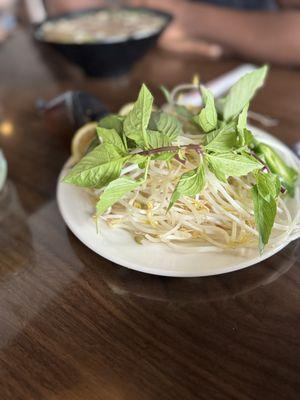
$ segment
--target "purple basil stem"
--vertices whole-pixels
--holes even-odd
[[[282,186],[281,186],[280,190],[283,195],[286,191],[286,188]]]
[[[181,159],[180,158],[178,154],[176,154],[174,158],[175,159],[183,165],[185,165],[186,161]]]

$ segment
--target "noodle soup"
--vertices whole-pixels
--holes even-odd
[[[40,29],[40,34],[44,41],[55,43],[74,44],[97,43],[112,43],[125,41],[131,38],[139,39],[148,37],[160,31],[166,25],[166,17],[143,10],[134,10],[126,9],[114,10],[104,9],[96,12],[64,18],[59,18],[58,20],[45,22]]]

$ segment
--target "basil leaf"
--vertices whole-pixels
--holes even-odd
[[[239,133],[241,147],[245,145],[245,131],[247,127],[247,116],[249,105],[249,103],[247,103],[244,107],[242,111],[239,115],[238,117],[237,128],[238,133]]]
[[[85,154],[89,153],[91,151],[96,147],[101,144],[99,140],[99,136],[98,138],[97,134],[95,134],[95,138],[93,139],[88,147],[88,149],[87,149]]]
[[[96,128],[98,137],[103,140],[101,141],[104,143],[109,143],[113,145],[114,145],[115,149],[121,154],[126,154],[126,149],[124,144],[119,134],[115,129],[107,129],[99,126]]]
[[[223,172],[218,166],[219,165],[215,165],[209,162],[208,163],[208,167],[211,172],[221,181],[226,183],[227,182],[227,178],[225,174]]]
[[[255,149],[257,151],[263,155],[266,163],[271,171],[272,172],[278,175],[280,179],[290,195],[293,196],[294,192],[295,183],[299,174],[296,170],[288,166],[284,161],[274,149],[268,145],[263,143],[259,143]]]
[[[123,165],[128,160],[129,156],[121,156],[112,144],[108,143],[105,143],[98,146],[79,161],[79,163],[75,165],[63,180],[63,182],[70,183],[78,186],[85,187],[100,188],[106,185],[113,180],[119,177]]]
[[[277,198],[280,192],[281,185],[278,177],[275,175],[271,173],[266,173],[260,172],[257,176],[257,188],[260,195],[267,202]]]
[[[189,120],[193,118],[194,116],[194,114],[188,109],[185,106],[181,105],[175,105],[174,108],[174,110],[178,116],[182,117]]]
[[[199,115],[194,117],[194,121],[199,124],[203,131],[207,133],[217,128],[217,112],[215,106],[213,94],[211,93],[209,89],[205,88],[204,86],[200,86],[203,100],[205,107],[201,110]]]
[[[236,124],[233,122],[222,127],[214,131],[209,133],[205,137],[206,141],[205,149],[209,151],[218,152],[224,152],[229,151],[237,147],[237,136],[235,126]]]
[[[153,102],[153,97],[147,87],[143,84],[133,108],[126,117],[124,121],[124,131],[127,137],[135,141],[138,146],[144,148],[148,148],[148,144],[146,130],[147,129],[151,114]]]
[[[162,85],[160,88],[168,104],[169,103],[170,105],[171,101],[171,94],[169,90],[164,86]]]
[[[157,148],[162,147],[170,146],[172,143],[169,137],[160,132],[157,131],[147,130],[147,140],[150,148],[153,149]]]
[[[99,121],[98,126],[99,127],[107,129],[114,129],[120,136],[122,135],[123,127],[123,120],[117,115],[111,114],[104,117]]]
[[[219,98],[215,99],[215,105],[217,112],[217,114],[222,115],[223,115],[224,111],[225,100],[226,100],[224,96],[223,98]]]
[[[259,232],[259,249],[261,254],[262,254],[264,247],[268,242],[275,220],[277,209],[277,204],[275,199],[270,199],[270,201],[266,201],[260,194],[256,184],[251,190],[252,192],[252,196],[254,207],[254,213],[256,225]]]
[[[213,171],[217,171],[216,176],[219,174],[227,177],[231,176],[236,177],[243,176],[255,170],[263,168],[263,165],[253,157],[247,155],[230,153],[226,153],[222,154],[214,154],[206,155],[207,160]]]
[[[96,206],[97,216],[101,215],[110,207],[117,202],[126,194],[134,190],[144,182],[141,180],[135,181],[127,177],[121,177],[116,179],[108,184],[100,198]]]
[[[123,131],[123,123],[124,117],[112,114],[107,116],[106,116],[99,121],[98,126],[99,127],[107,129],[114,129],[119,135],[121,137],[124,144],[125,149],[127,150],[128,146],[131,143],[126,143],[131,141],[129,140],[127,141],[125,134]],[[129,146],[129,147],[133,147],[131,146]]]
[[[170,142],[175,141],[178,137],[178,136],[182,134],[182,126],[179,121],[175,117],[164,112],[152,112],[151,117],[149,123],[149,128],[153,130],[156,130],[160,132],[169,138]]]
[[[205,173],[204,162],[198,168],[194,169],[182,174],[176,187],[171,197],[170,203],[167,210],[169,210],[180,197],[184,195],[189,196],[194,196],[202,191],[205,185]]]
[[[223,113],[224,118],[226,121],[238,115],[249,101],[251,100],[255,93],[263,84],[268,70],[268,66],[264,66],[260,68],[243,76],[239,81],[232,86],[228,94],[225,98]]]
[[[244,129],[244,144],[249,147],[249,146],[253,147],[254,143],[254,137],[252,133],[249,129],[245,128],[247,129]]]

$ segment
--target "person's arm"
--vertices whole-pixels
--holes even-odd
[[[300,65],[300,11],[296,9],[290,10],[280,10],[272,12],[253,12],[239,11],[223,7],[214,6],[200,3],[193,3],[186,1],[162,0],[149,0],[148,4],[157,8],[163,8],[169,11],[175,15],[175,23],[180,31],[180,29],[192,38],[199,38],[213,43],[218,44],[236,54],[261,61],[266,61],[284,64],[295,65]],[[282,0],[281,3],[291,3],[291,0]],[[293,5],[300,2],[296,0],[293,0]],[[171,45],[176,46],[175,42]]]
[[[277,0],[277,2],[280,7],[287,8],[299,8],[300,6],[300,0]]]
[[[47,12],[51,15],[73,11],[75,11],[86,8],[91,8],[99,6],[103,6],[105,2],[100,0],[44,0],[46,6]]]
[[[267,61],[284,64],[296,65],[300,65],[300,11],[293,11],[283,10],[276,12],[245,12],[203,5],[196,4],[191,6],[189,19],[186,16],[183,22],[188,33],[193,36],[198,36],[204,39],[218,43],[232,51],[240,55],[256,59],[260,61]]]

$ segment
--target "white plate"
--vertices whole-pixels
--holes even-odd
[[[59,208],[63,218],[74,235],[88,247],[101,256],[113,262],[125,267],[147,273],[166,276],[183,277],[196,277],[220,274],[238,270],[256,264],[278,252],[290,242],[285,242],[274,248],[267,247],[262,257],[257,250],[247,251],[247,256],[238,255],[233,252],[199,253],[195,251],[184,252],[171,249],[166,244],[146,243],[142,245],[137,244],[129,233],[124,230],[116,228],[112,229],[108,228],[104,222],[100,223],[100,233],[96,232],[95,224],[91,217],[95,211],[85,190],[68,184],[61,183],[61,179],[67,171],[67,162],[60,175],[57,188],[57,199]],[[270,135],[256,128],[251,127],[252,132],[262,141],[273,145],[284,156],[292,160],[294,167],[300,169],[300,163],[296,156],[282,143]],[[292,215],[295,215],[299,205],[295,199],[288,202],[288,207]]]

